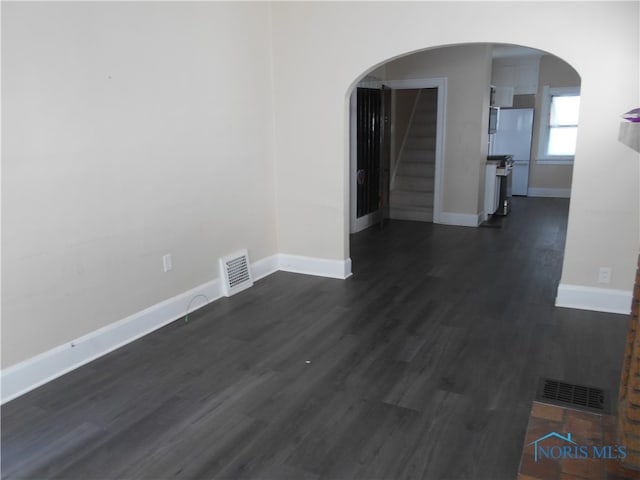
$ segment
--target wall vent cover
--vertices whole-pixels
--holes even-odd
[[[253,286],[253,278],[250,269],[250,264],[247,250],[243,250],[231,255],[221,258],[220,261],[222,271],[223,285],[223,294],[228,297]]]
[[[602,388],[587,386],[573,384],[557,380],[542,378],[539,384],[536,399],[543,402],[599,413],[609,413],[605,392]]]

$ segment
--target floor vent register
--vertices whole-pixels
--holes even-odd
[[[604,389],[595,387],[573,384],[557,380],[542,378],[537,390],[536,400],[545,403],[550,403],[566,407],[589,411],[595,413],[608,414],[609,412],[607,397]]]

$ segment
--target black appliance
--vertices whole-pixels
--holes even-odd
[[[511,175],[514,161],[512,155],[492,155],[487,157],[487,160],[494,161],[498,161],[499,163],[496,173],[500,183],[499,190],[499,197],[498,208],[494,214],[500,216],[507,216],[511,209],[511,183],[512,179]]]

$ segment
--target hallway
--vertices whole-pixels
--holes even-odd
[[[530,410],[540,376],[603,387],[615,399],[627,324],[627,316],[555,308],[553,304],[560,275],[569,201],[541,198],[515,198],[512,214],[504,219],[502,228],[453,227],[419,222],[391,221],[352,236],[353,277],[343,281],[278,272],[234,297],[222,299],[191,315],[188,324],[181,319],[2,407],[2,478],[100,478],[385,479],[417,478],[432,479],[512,480],[516,475]]]

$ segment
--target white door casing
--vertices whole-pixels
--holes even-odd
[[[447,77],[427,78],[403,80],[387,80],[378,82],[392,89],[413,89],[438,88],[436,141],[435,156],[434,200],[433,207],[433,223],[441,223],[442,201],[442,183],[444,159],[445,122],[446,117]],[[356,211],[356,181],[357,155],[356,140],[357,136],[356,101],[356,86],[351,93],[350,110],[350,231],[353,233],[365,228],[364,224],[371,222],[374,219],[357,218]]]

